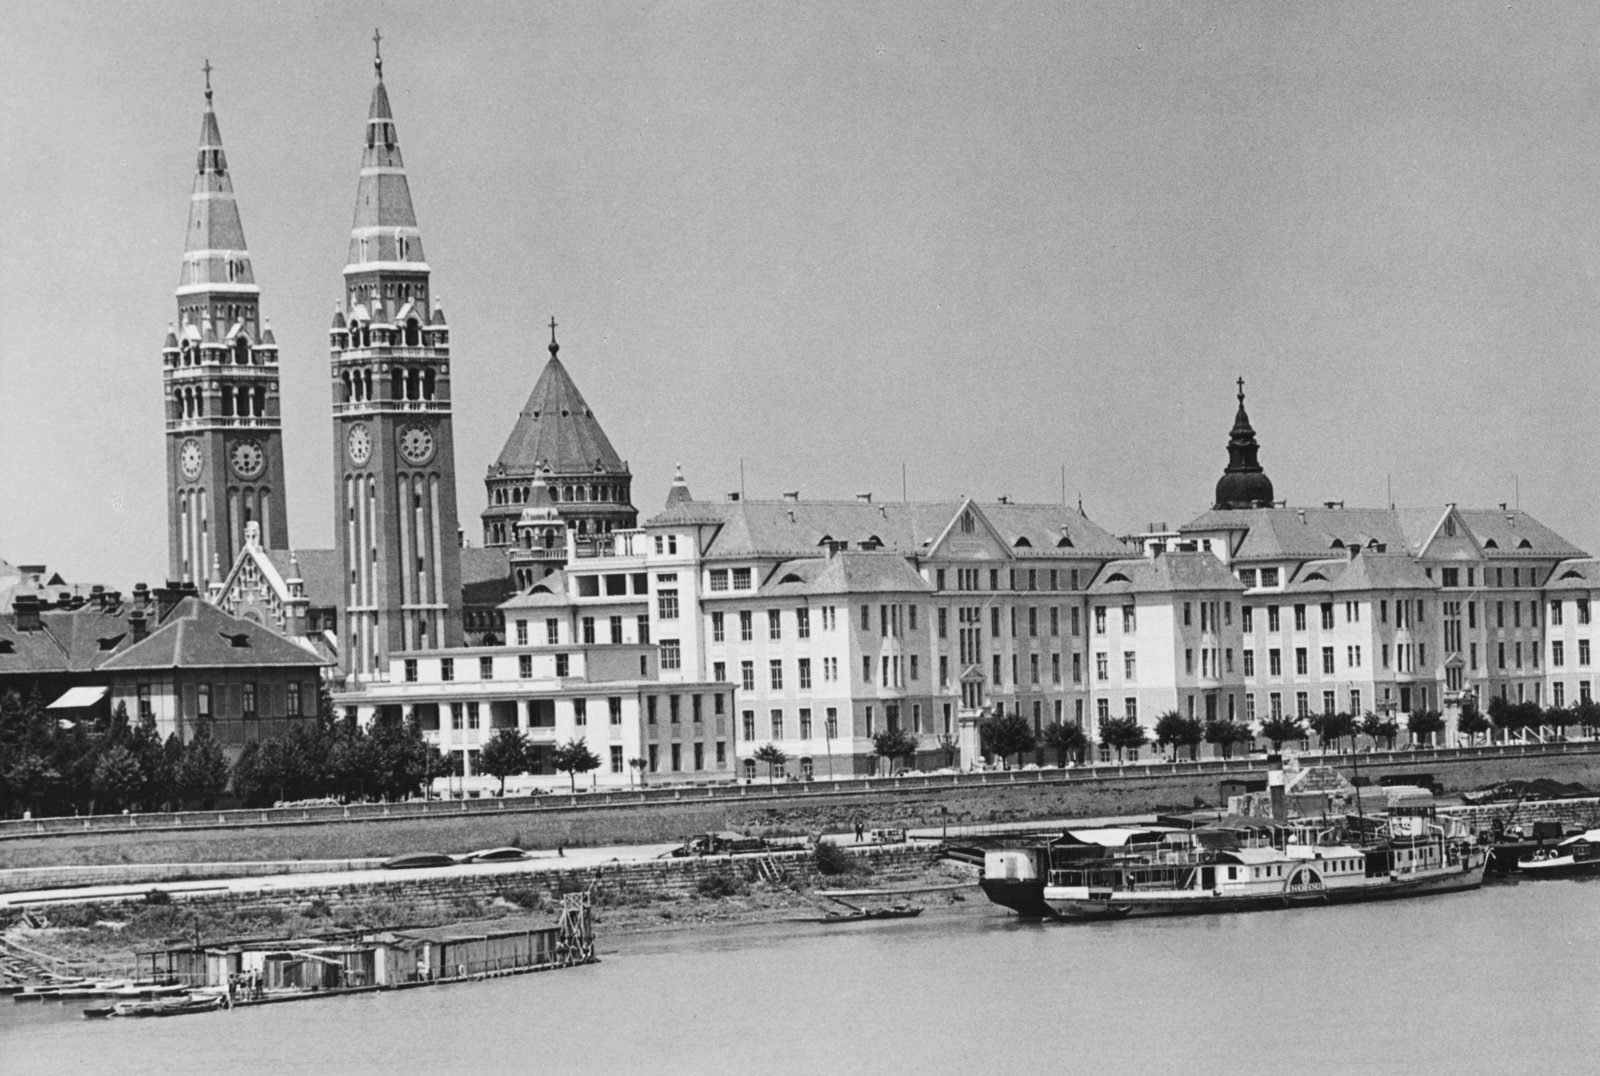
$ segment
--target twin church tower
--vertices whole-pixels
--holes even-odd
[[[532,578],[529,563],[549,554],[548,519],[560,518],[564,533],[590,538],[635,524],[630,475],[560,363],[553,339],[549,361],[488,480],[489,506],[483,517],[484,549],[464,551],[458,521],[452,424],[450,331],[431,283],[378,55],[343,283],[329,333],[335,487],[335,550],[290,550],[285,490],[279,354],[253,273],[213,106],[208,63],[202,128],[177,302],[178,318],[163,347],[169,505],[169,575],[217,593],[243,557],[258,556],[268,576],[322,592],[305,595],[310,605],[327,608],[321,627],[346,672],[363,678],[385,672],[393,651],[460,646],[463,641],[463,562],[494,599]],[[525,505],[546,525],[518,528]]]

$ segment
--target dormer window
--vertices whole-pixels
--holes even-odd
[[[251,644],[248,633],[235,633],[219,632],[219,635],[226,640],[232,648],[241,649],[249,648]]]
[[[970,534],[975,532],[976,528],[975,518],[970,511],[965,511],[960,518],[959,528],[961,533]]]
[[[101,638],[97,640],[99,650],[103,652],[113,651],[125,636],[124,634],[119,634],[114,636]]]

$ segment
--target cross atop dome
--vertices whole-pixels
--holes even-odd
[[[1257,459],[1259,445],[1245,408],[1244,380],[1241,375],[1236,381],[1238,408],[1228,444],[1229,462],[1216,488],[1214,510],[1229,510],[1272,507],[1274,500],[1273,486]]]
[[[379,29],[375,28],[373,38],[375,49],[374,65],[376,76],[380,82],[382,78],[381,35]]]

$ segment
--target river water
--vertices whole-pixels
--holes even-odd
[[[1376,904],[1185,919],[1075,924],[1025,924],[977,896],[906,922],[836,926],[785,924],[607,939],[600,924],[601,964],[475,984],[315,1001],[164,1020],[84,1022],[81,1006],[0,1004],[0,1074],[177,1074],[556,1073],[1162,1073],[1553,1073],[1600,1071],[1600,884],[1599,880],[1492,884],[1477,892]]]

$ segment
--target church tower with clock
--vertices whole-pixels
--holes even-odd
[[[262,542],[270,548],[287,549],[288,535],[280,416],[278,352],[269,323],[260,319],[259,298],[214,110],[207,62],[204,113],[177,302],[178,321],[169,328],[163,351],[169,515],[169,578],[192,581],[203,589],[218,569],[230,569],[250,523],[258,524]]]
[[[396,651],[459,646],[462,640],[462,598],[450,394],[449,332],[442,311],[429,294],[430,276],[414,214],[379,55],[375,59],[376,83],[372,93],[343,290],[330,333],[334,439],[337,563],[342,571],[338,611],[341,661],[346,672],[361,680],[387,673],[389,656]]]

